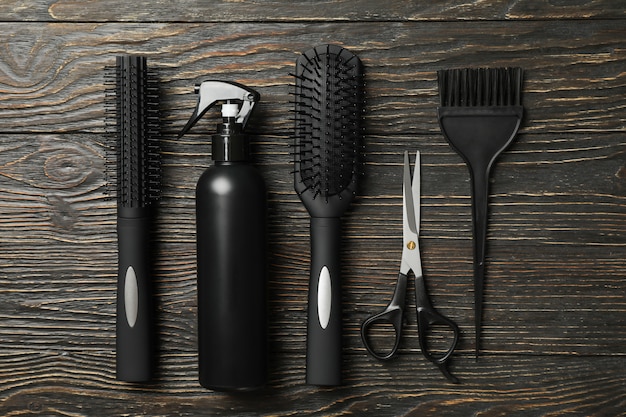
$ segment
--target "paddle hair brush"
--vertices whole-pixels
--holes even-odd
[[[341,384],[341,359],[342,341],[340,246],[341,224],[340,219],[354,198],[362,164],[364,94],[363,81],[363,66],[358,57],[344,48],[334,45],[320,45],[303,53],[296,61],[295,80],[295,190],[311,216],[310,230],[311,240],[311,264],[308,303],[308,318],[306,380],[308,384],[329,386]]]
[[[126,55],[116,57],[116,66],[106,70],[114,91],[109,97],[107,122],[115,137],[117,201],[118,269],[116,321],[116,375],[118,380],[132,382],[151,380],[153,356],[153,339],[150,243],[150,232],[153,209],[160,192],[159,111],[158,83],[155,72],[148,70],[146,58],[142,56]]]
[[[441,105],[438,109],[439,124],[444,135],[451,146],[464,160],[469,169],[472,183],[472,207],[474,251],[475,343],[476,358],[479,354],[485,267],[486,240],[488,213],[489,177],[491,169],[496,159],[513,141],[520,125],[523,114],[521,99],[523,72],[521,68],[488,68],[472,69],[458,69],[442,70],[438,72],[439,93]]]

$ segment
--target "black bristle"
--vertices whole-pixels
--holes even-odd
[[[148,69],[146,60],[144,56],[125,55],[116,57],[116,67],[107,70],[108,85],[112,87],[113,94],[107,94],[107,123],[108,131],[115,139],[117,198],[119,207],[148,207],[160,197],[160,179],[161,175],[160,156],[160,129],[159,84],[156,72]]]
[[[321,45],[306,52],[297,60],[295,78],[295,172],[297,177],[304,185],[304,189],[316,197],[322,195],[326,201],[333,196],[340,196],[346,190],[353,194],[357,175],[361,170],[362,158],[364,94],[363,89],[363,67],[358,57],[345,49],[334,45]]]
[[[450,107],[501,106],[521,106],[522,99],[521,97],[523,73],[522,68],[505,67],[503,68],[476,68],[452,69],[438,71],[438,82],[441,106]]]

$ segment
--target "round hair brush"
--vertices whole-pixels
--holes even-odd
[[[295,190],[311,216],[310,232],[311,236],[311,265],[308,304],[308,322],[306,379],[308,384],[319,385],[339,385],[341,381],[341,310],[340,247],[341,225],[340,219],[352,201],[356,193],[357,180],[360,174],[363,133],[363,112],[364,108],[363,67],[358,57],[344,48],[334,45],[321,45],[305,52],[296,61],[295,80]]]
[[[117,56],[115,67],[106,67],[107,86],[113,89],[107,96],[107,126],[115,138],[115,157],[110,159],[116,160],[117,200],[118,271],[116,321],[116,375],[118,380],[132,382],[150,381],[153,373],[154,345],[150,235],[150,229],[160,191],[160,126],[158,78],[155,71],[148,68],[146,56],[130,55]]]

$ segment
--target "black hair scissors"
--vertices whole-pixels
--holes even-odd
[[[416,154],[414,179],[411,179],[408,151],[404,153],[403,198],[403,247],[400,271],[392,300],[384,311],[372,316],[363,322],[361,332],[363,343],[370,354],[381,360],[388,360],[394,356],[400,343],[407,284],[409,271],[413,270],[414,275],[418,331],[420,347],[423,355],[437,366],[446,378],[453,383],[460,382],[447,370],[447,364],[458,342],[460,332],[456,323],[438,313],[432,306],[426,291],[422,270],[419,246],[420,204],[420,153]],[[370,328],[376,324],[391,324],[395,332],[395,342],[391,350],[386,353],[381,353],[372,348],[369,338]],[[434,325],[447,327],[452,335],[450,347],[444,352],[434,352],[430,349],[428,338]]]

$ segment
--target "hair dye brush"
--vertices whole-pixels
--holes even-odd
[[[116,374],[118,380],[136,382],[150,380],[152,372],[153,342],[150,261],[150,232],[152,209],[160,191],[159,126],[159,105],[158,86],[155,75],[147,69],[146,57],[126,55],[116,57],[116,67],[108,69],[115,86],[114,103],[109,106],[110,113],[108,119],[114,130],[116,138],[117,198],[118,270],[116,326]]]
[[[441,105],[438,109],[439,122],[442,132],[451,146],[465,161],[470,171],[472,183],[472,203],[474,250],[475,332],[475,351],[477,357],[480,349],[480,336],[485,265],[485,254],[490,170],[499,154],[511,144],[519,128],[523,114],[521,99],[523,72],[521,68],[506,68],[484,69],[461,69],[443,70],[438,72],[438,80]]]
[[[308,304],[308,321],[306,381],[311,385],[339,385],[341,381],[341,315],[340,242],[341,226],[340,219],[354,198],[361,164],[364,101],[362,64],[358,57],[344,48],[334,45],[321,45],[305,52],[296,61],[295,80],[295,189],[311,216],[311,265]]]

